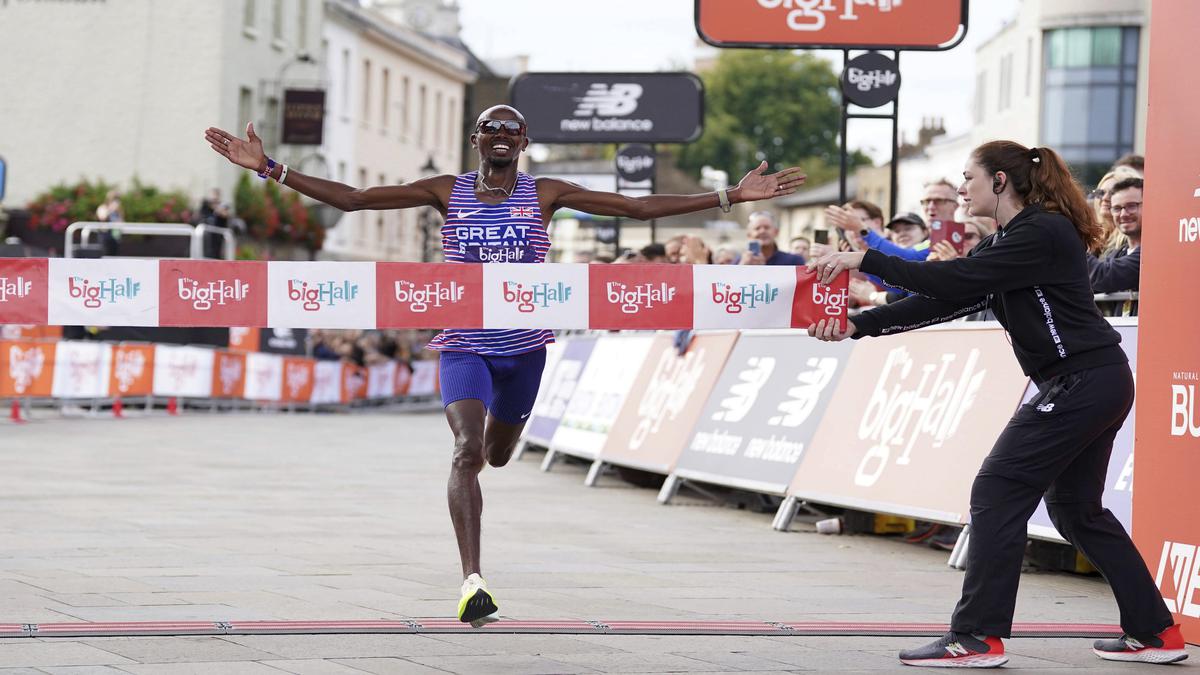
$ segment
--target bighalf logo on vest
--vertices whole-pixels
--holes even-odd
[[[431,307],[440,308],[446,305],[453,305],[463,300],[466,287],[454,281],[447,283],[440,282],[426,283],[422,285],[405,280],[397,280],[394,284],[395,299],[399,303],[408,305],[410,310],[415,313],[424,313]]]
[[[223,306],[228,303],[241,302],[248,297],[250,290],[250,284],[237,279],[230,283],[224,280],[219,280],[203,282],[184,277],[178,280],[178,296],[182,301],[192,303],[193,308],[200,311],[207,311],[215,305]]]
[[[503,298],[505,302],[516,305],[517,310],[522,313],[532,313],[538,308],[548,308],[554,305],[564,304],[569,301],[573,290],[569,285],[563,282],[544,282],[534,283],[527,286],[523,283],[504,281],[503,286]]]
[[[716,304],[725,306],[725,311],[730,314],[737,314],[742,312],[744,308],[754,309],[760,306],[774,303],[779,297],[779,288],[768,283],[752,283],[735,286],[729,283],[715,282],[711,284],[711,300]]]
[[[125,277],[121,279],[114,277],[94,281],[84,277],[72,276],[68,278],[68,286],[69,296],[74,299],[81,299],[84,306],[91,309],[96,309],[107,303],[115,304],[123,300],[132,300],[137,297],[141,290],[141,282],[134,281],[132,277]]]
[[[626,314],[636,314],[643,309],[651,309],[656,305],[662,305],[669,304],[675,297],[678,290],[665,282],[658,284],[647,283],[630,286],[620,282],[606,282],[606,293],[608,301],[612,304],[619,304],[622,312]]]
[[[20,276],[11,280],[7,277],[0,277],[0,302],[7,302],[10,298],[19,299],[26,297],[32,292],[32,282]]]
[[[355,300],[359,293],[359,285],[348,280],[334,281],[311,282],[303,280],[288,279],[288,296],[291,301],[301,303],[303,310],[311,312],[319,311],[324,306],[332,307]]]

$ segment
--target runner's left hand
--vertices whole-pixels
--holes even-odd
[[[779,197],[794,193],[806,181],[806,176],[799,167],[788,168],[773,174],[764,174],[769,165],[764,159],[758,167],[748,173],[738,184],[735,189],[739,197],[739,201],[754,201]]]

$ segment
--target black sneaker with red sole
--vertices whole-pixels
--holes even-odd
[[[1116,639],[1098,640],[1094,643],[1093,652],[1103,660],[1164,664],[1173,663],[1187,659],[1186,643],[1183,638],[1180,625],[1176,624],[1154,636],[1139,639],[1128,634]]]
[[[992,668],[1004,665],[1009,660],[1005,654],[1002,640],[998,637],[986,636],[979,637],[966,633],[958,633],[951,631],[934,642],[915,649],[902,651],[899,655],[900,661],[906,665],[926,667],[971,668]]]

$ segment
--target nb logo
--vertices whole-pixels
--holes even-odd
[[[593,83],[585,95],[579,99],[579,103],[574,113],[575,117],[602,116],[625,116],[631,114],[637,109],[638,101],[643,92],[643,87],[635,83],[615,83],[611,85],[600,83]]]
[[[1044,413],[1049,413],[1053,411],[1055,404],[1053,403],[1047,403],[1045,404],[1040,404],[1036,406],[1037,410]]]

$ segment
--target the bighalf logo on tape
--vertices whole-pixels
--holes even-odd
[[[515,304],[518,311],[522,313],[531,313],[540,307],[544,309],[556,305],[564,304],[569,301],[573,290],[571,286],[563,282],[542,282],[526,285],[520,282],[513,282],[505,281],[502,286],[503,292],[503,300],[510,304]]]
[[[413,313],[423,313],[432,307],[437,308],[458,303],[463,300],[465,293],[465,286],[453,281],[448,283],[436,282],[419,285],[406,280],[397,280],[394,284],[394,297],[398,303],[407,304]]]
[[[646,283],[631,286],[620,282],[606,282],[606,293],[608,301],[612,304],[619,304],[622,312],[628,314],[636,314],[643,309],[650,309],[657,305],[669,304],[676,297],[677,289],[664,282],[659,284]]]
[[[248,296],[251,288],[250,284],[236,279],[232,283],[222,280],[203,282],[184,277],[178,280],[178,296],[182,301],[192,303],[193,308],[200,311],[206,311],[215,306],[223,306],[229,303],[244,301]]]
[[[825,314],[831,316],[839,316],[844,314],[848,301],[848,289],[843,289],[839,291],[835,291],[831,286],[818,284],[812,284],[812,300],[815,305],[822,307]]]
[[[138,296],[141,291],[141,282],[134,281],[132,277],[126,277],[122,279],[114,277],[94,281],[84,277],[72,276],[68,278],[68,295],[74,299],[82,299],[85,307],[92,309],[96,309],[107,303],[115,304],[123,300],[132,300]]]
[[[288,298],[294,302],[299,302],[305,311],[313,312],[318,311],[325,306],[331,307],[355,300],[359,293],[359,285],[346,280],[340,281],[333,281],[311,282],[303,280],[289,279],[288,284]]]
[[[27,280],[20,276],[10,280],[8,277],[0,277],[0,302],[7,302],[10,298],[19,299],[26,297],[32,293],[32,281]]]
[[[779,288],[768,283],[751,283],[738,286],[721,282],[713,282],[711,286],[711,297],[714,304],[723,305],[726,312],[732,314],[739,314],[745,309],[753,309],[774,303],[779,298]]]

